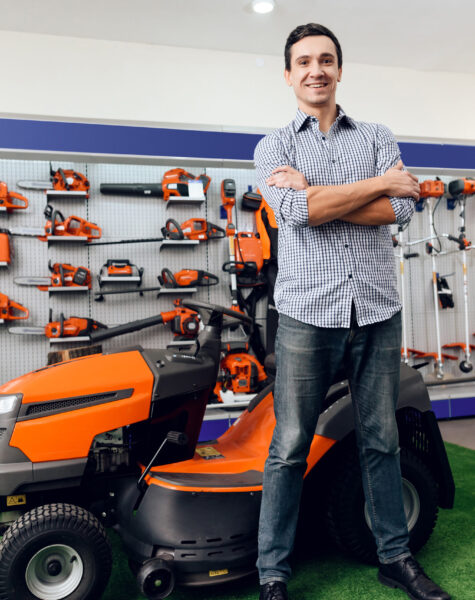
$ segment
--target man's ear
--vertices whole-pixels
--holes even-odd
[[[290,70],[289,72],[286,68],[284,71],[284,77],[286,82],[288,86],[291,86],[292,84],[290,78]]]
[[[338,74],[337,81],[340,82],[342,77],[342,68],[341,66],[338,70]]]

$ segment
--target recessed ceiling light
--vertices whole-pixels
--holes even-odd
[[[275,0],[252,0],[252,8],[256,13],[263,14],[269,13],[273,11],[275,7]]]

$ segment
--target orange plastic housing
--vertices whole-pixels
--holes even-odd
[[[263,472],[264,466],[275,424],[275,419],[273,407],[273,396],[271,391],[255,408],[251,414],[246,410],[222,436],[216,442],[209,442],[199,445],[193,459],[167,465],[161,465],[151,469],[151,473],[156,477],[146,476],[149,485],[157,485],[175,490],[220,493],[237,491],[233,488],[221,487],[208,488],[204,486],[194,487],[177,485],[159,478],[159,473],[200,473],[204,472],[208,474],[219,473],[241,473],[251,470]],[[322,436],[314,435],[307,461],[306,476],[320,459],[337,441]],[[208,448],[222,456],[209,460],[200,455],[201,449],[205,455]],[[239,488],[239,492],[262,491],[262,485]]]
[[[0,387],[0,394],[23,393],[23,404],[100,394],[108,392],[133,388],[131,397],[48,416],[17,422],[11,438],[10,445],[18,448],[33,462],[73,459],[87,457],[93,439],[98,434],[147,419],[149,415],[153,384],[153,375],[139,351],[131,351],[121,353],[83,357],[41,369],[13,380]]]
[[[443,182],[439,180],[426,180],[420,183],[420,197],[423,198],[431,197],[436,198],[444,195],[445,191],[445,187]]]
[[[261,241],[254,232],[238,232],[234,238],[235,246],[235,258],[237,263],[246,263],[251,262],[256,264],[258,274],[262,268],[264,259]],[[238,271],[244,268],[244,267],[238,265],[237,268]]]
[[[10,244],[10,235],[6,229],[0,229],[0,263],[3,263],[7,265],[11,265],[11,253],[12,255]]]

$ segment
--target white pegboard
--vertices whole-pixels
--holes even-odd
[[[51,308],[56,319],[62,311],[67,316],[91,317],[110,326],[150,316],[172,308],[173,295],[157,296],[153,293],[107,296],[104,302],[95,302],[93,293],[50,295],[33,287],[20,287],[13,283],[14,276],[48,275],[48,260],[89,267],[93,275],[93,291],[99,290],[97,275],[102,265],[109,259],[128,259],[139,267],[144,267],[143,287],[158,286],[157,277],[165,266],[174,272],[184,268],[203,269],[220,277],[220,285],[209,288],[199,288],[193,298],[229,306],[230,302],[229,276],[222,271],[222,264],[228,260],[228,244],[226,239],[210,241],[191,248],[168,248],[161,251],[159,243],[113,245],[92,247],[49,245],[32,238],[16,237],[14,243],[16,252],[12,268],[0,270],[0,292],[30,308],[30,320],[16,324],[45,325]],[[64,162],[53,167],[72,168],[85,174],[91,183],[90,199],[86,201],[58,200],[53,205],[67,217],[74,214],[96,223],[103,229],[102,241],[161,236],[160,230],[169,217],[181,222],[192,217],[203,217],[225,229],[226,223],[221,214],[220,186],[223,178],[233,178],[237,184],[235,220],[238,232],[255,230],[253,213],[239,210],[241,195],[256,183],[254,169],[199,168],[195,165],[182,167],[195,174],[205,173],[212,179],[206,202],[199,206],[167,206],[163,199],[100,195],[100,183],[158,183],[169,166],[160,166]],[[405,263],[408,340],[410,347],[433,352],[436,348],[430,259],[422,245],[414,249],[421,255]],[[39,191],[23,191],[16,187],[17,180],[48,180],[50,164],[46,161],[0,160],[0,180],[5,181],[10,189],[24,194],[30,201],[29,209],[9,215],[0,215],[0,227],[44,226],[45,193]],[[10,335],[7,330],[8,325],[0,325],[0,339],[3,359],[0,363],[0,384],[45,364],[48,351],[53,350],[45,338]],[[463,302],[460,252],[437,259],[438,271],[447,276],[454,295],[455,308],[440,312],[442,344],[463,340]],[[136,345],[147,348],[164,347],[173,337],[168,327],[157,326],[104,342],[105,349]],[[438,232],[458,235],[458,209],[447,211],[445,199],[440,202],[435,221]],[[415,214],[405,235],[410,242],[428,235],[428,209]],[[470,291],[470,335],[475,331],[475,292],[474,251],[467,254]],[[475,199],[468,199],[466,217],[467,238],[475,239]],[[444,364],[446,372],[461,377],[457,362]],[[258,323],[264,324],[265,310],[262,302],[258,308]],[[455,249],[455,244],[443,239],[444,248]],[[420,176],[420,180],[433,179],[433,175],[429,172]],[[432,367],[425,367],[424,374],[429,376]],[[119,289],[110,285],[102,289]],[[453,178],[443,177],[446,184]]]
[[[419,257],[405,261],[407,321],[407,337],[409,347],[428,352],[437,352],[437,342],[432,281],[432,261],[425,249],[425,243],[410,246],[406,251],[419,253]],[[440,333],[441,345],[465,341],[464,322],[462,262],[461,252],[453,252],[458,246],[446,238],[440,237],[442,251],[451,251],[452,253],[442,256],[436,256],[436,272],[445,277],[453,293],[454,309],[439,310]],[[444,197],[438,205],[433,219],[438,234],[448,233],[456,237],[460,234],[460,209],[457,205],[454,210],[448,210],[447,202]],[[412,242],[429,237],[429,214],[427,205],[423,211],[415,213],[405,234],[408,241]],[[469,328],[470,342],[474,343],[475,339],[472,335],[475,330],[475,286],[474,251],[466,251],[469,288]],[[444,360],[444,373],[449,377],[461,378],[465,375],[459,370],[459,364],[463,357],[462,351],[447,348],[444,352],[459,356],[457,361]],[[468,198],[466,204],[465,224],[467,239],[475,241],[475,207],[473,198]],[[424,377],[433,375],[433,363],[422,369]],[[419,180],[434,179],[432,174],[419,175]],[[441,178],[446,185],[454,178],[446,176]],[[438,247],[437,241],[432,239],[433,246]],[[475,353],[471,353],[475,362]]]
[[[12,269],[0,273],[0,291],[30,308],[30,319],[17,325],[43,325],[47,323],[50,307],[56,320],[62,311],[66,317],[75,316],[92,318],[109,326],[147,317],[173,308],[173,301],[180,293],[158,295],[153,293],[106,296],[104,302],[95,302],[93,294],[49,294],[32,287],[20,287],[13,283],[14,276],[48,276],[48,260],[91,268],[93,279],[93,291],[123,289],[132,287],[108,284],[99,289],[97,277],[101,267],[108,259],[128,259],[144,271],[142,287],[153,287],[159,285],[157,277],[165,266],[173,272],[186,268],[207,270],[220,278],[219,286],[200,288],[192,295],[193,299],[230,305],[229,276],[220,269],[228,257],[227,239],[213,240],[190,247],[161,248],[159,243],[138,243],[106,246],[48,245],[33,238],[17,237],[13,240],[17,251]],[[201,169],[195,165],[182,167],[195,174],[206,173],[212,178],[206,202],[200,205],[167,206],[163,199],[100,195],[100,183],[159,183],[168,167],[90,163],[61,163],[63,169],[72,168],[86,175],[91,184],[90,200],[82,201],[65,199],[57,200],[53,205],[66,217],[73,214],[95,223],[102,228],[102,241],[152,237],[159,237],[167,219],[171,217],[180,223],[192,217],[203,217],[225,229],[226,222],[220,215],[220,190],[222,178],[234,178],[237,186],[237,211],[236,220],[239,230],[254,230],[254,214],[238,210],[241,196],[254,182],[254,172],[250,169]],[[54,349],[44,337],[16,336],[7,333],[8,325],[0,331],[2,346],[7,358],[1,365],[0,383],[46,364],[47,353]],[[13,191],[18,180],[47,180],[49,176],[49,163],[45,161],[24,161],[2,160],[0,164],[2,178]],[[163,347],[173,339],[168,326],[157,326],[103,342],[104,350],[122,346],[141,345],[146,348]],[[25,226],[42,227],[44,222],[45,193],[38,191],[23,191],[30,201],[30,208],[24,212],[2,217],[2,226]],[[65,343],[61,348],[76,347]]]

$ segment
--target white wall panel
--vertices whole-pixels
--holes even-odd
[[[2,31],[0,38],[0,54],[9,59],[2,62],[2,85],[5,92],[0,97],[0,113],[22,117],[58,118],[157,124],[177,124],[207,128],[243,129],[249,131],[279,127],[290,121],[295,113],[295,97],[283,81],[283,59],[275,56],[129,43]],[[391,68],[352,63],[351,56],[346,56],[338,99],[349,115],[359,120],[382,122],[391,128],[398,137],[405,136],[475,142],[475,112],[469,109],[468,99],[475,97],[475,75],[445,72],[418,71],[408,68]]]

